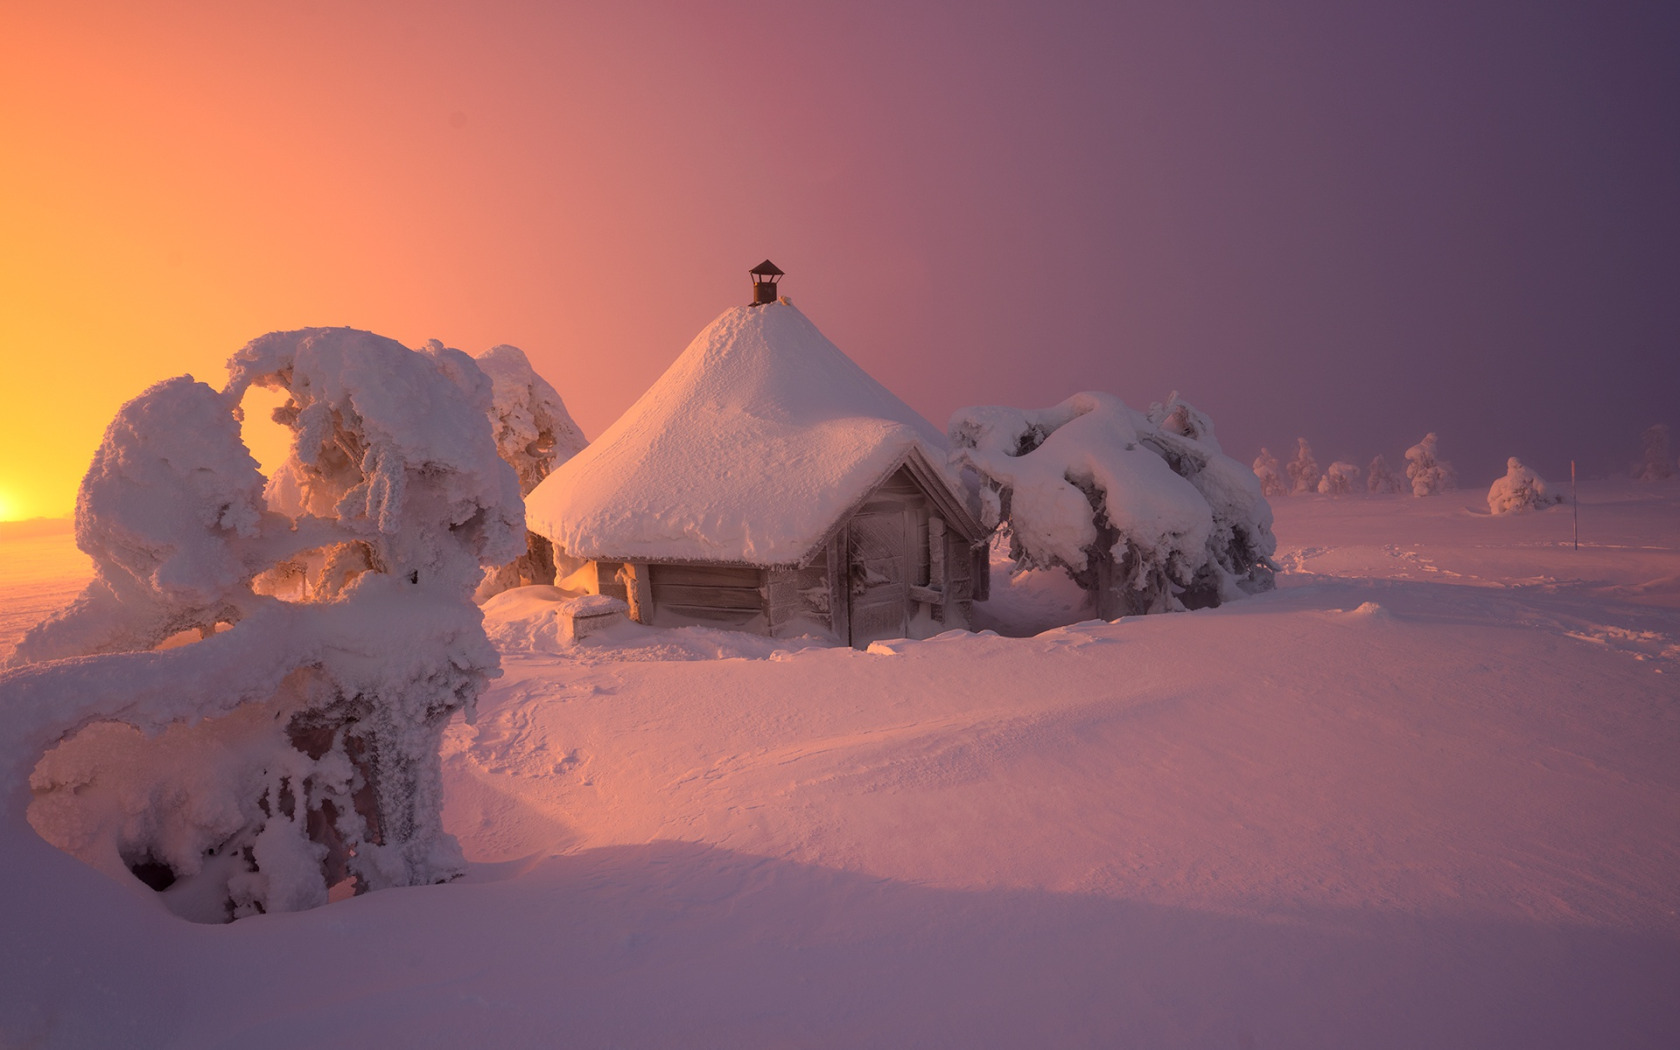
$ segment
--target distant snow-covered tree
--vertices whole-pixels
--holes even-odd
[[[1090,595],[1094,612],[1103,617],[1204,607],[1273,586],[1271,512],[1254,472],[1221,453],[1208,417],[1174,396],[1140,414],[1110,395],[1086,392],[1041,412],[995,406],[962,409],[951,418],[953,459],[977,487],[985,520],[1008,534],[1011,556],[1022,569],[1062,568]]]
[[[1353,483],[1358,479],[1360,472],[1359,468],[1344,461],[1334,461],[1319,480],[1317,490],[1320,494],[1331,495],[1345,495],[1352,491]]]
[[[1270,498],[1286,495],[1288,490],[1283,482],[1279,460],[1266,447],[1262,447],[1260,453],[1253,462],[1252,469],[1261,484],[1262,492],[1265,497]]]
[[[1495,515],[1543,508],[1562,502],[1564,497],[1560,494],[1552,491],[1544,480],[1514,457],[1509,457],[1507,474],[1493,483],[1486,497],[1490,510]]]
[[[1367,491],[1372,494],[1389,493],[1397,493],[1401,491],[1401,481],[1381,454],[1374,457],[1367,469]]]
[[[204,922],[319,905],[334,884],[349,878],[360,891],[443,881],[464,869],[459,847],[441,826],[440,736],[453,713],[469,707],[500,665],[471,596],[485,565],[507,562],[520,550],[523,527],[517,476],[498,455],[489,425],[491,382],[467,355],[435,346],[416,352],[374,334],[344,329],[310,329],[264,335],[234,355],[222,393],[184,376],[156,385],[119,411],[80,489],[76,541],[94,560],[96,576],[77,603],[24,638],[7,679],[9,731],[45,751],[29,815],[43,837],[119,878],[131,873],[155,889],[171,888],[170,906]],[[274,417],[293,432],[292,454],[266,490],[236,426],[238,405],[253,384],[276,388],[288,397]],[[274,566],[306,565],[317,586],[294,590],[291,601],[258,592],[253,582]]]
[[[1316,491],[1321,477],[1320,470],[1308,441],[1303,437],[1298,439],[1298,446],[1295,458],[1288,464],[1287,471],[1291,481],[1292,494],[1310,493]]]
[[[1451,464],[1439,459],[1437,434],[1430,432],[1417,444],[1409,448],[1404,455],[1407,461],[1406,475],[1410,482],[1413,494],[1419,497],[1435,495],[1454,487],[1456,477]]]
[[[1661,481],[1672,476],[1669,429],[1666,424],[1656,423],[1645,429],[1642,434],[1644,449],[1641,462],[1634,467],[1634,475],[1639,481]]]
[[[479,366],[492,381],[493,397],[490,416],[500,456],[516,469],[522,494],[529,495],[543,479],[587,445],[585,437],[570,416],[557,390],[533,370],[526,355],[518,347],[502,344],[476,357]],[[474,597],[481,602],[512,587],[555,582],[555,566],[552,546],[546,537],[527,531],[527,551],[512,562],[488,570]]]

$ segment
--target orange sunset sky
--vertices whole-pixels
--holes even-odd
[[[987,4],[93,3],[0,0],[0,519],[69,514],[79,478],[115,408],[156,381],[185,372],[219,386],[228,354],[268,330],[349,324],[416,346],[433,337],[474,354],[501,342],[524,347],[590,437],[601,433],[721,309],[747,300],[746,268],[768,256],[789,273],[783,288],[831,340],[937,424],[967,403],[1043,406],[1094,387],[1141,407],[1175,389],[1214,417],[1227,450],[1241,460],[1312,437],[1322,459],[1390,457],[1433,429],[1471,486],[1498,475],[1514,453],[1555,477],[1572,457],[1605,471],[1635,457],[1641,427],[1674,419],[1680,320],[1676,19],[1660,5]]]

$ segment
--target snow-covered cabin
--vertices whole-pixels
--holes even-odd
[[[660,379],[596,441],[554,471],[527,499],[527,525],[552,541],[566,586],[625,599],[637,620],[662,626],[701,624],[785,637],[817,633],[860,648],[875,639],[925,636],[969,624],[973,600],[986,597],[986,534],[946,472],[944,435],[850,360],[786,299],[727,310],[700,333]]]

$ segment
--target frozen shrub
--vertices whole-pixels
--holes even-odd
[[[519,348],[505,344],[494,347],[477,357],[477,364],[492,380],[493,397],[490,415],[499,455],[516,469],[522,494],[529,495],[543,479],[587,445],[582,433],[570,417],[558,392],[533,370],[525,354]],[[488,570],[474,597],[481,602],[509,588],[534,584],[552,584],[556,578],[553,548],[547,539],[527,530],[525,552],[511,562]]]
[[[95,560],[96,577],[77,604],[29,634],[4,680],[12,735],[44,756],[32,779],[31,821],[43,836],[111,874],[140,876],[182,914],[208,921],[321,904],[332,884],[348,878],[362,891],[451,879],[463,868],[458,846],[442,829],[438,740],[451,714],[470,706],[500,665],[470,598],[485,565],[505,562],[518,552],[523,513],[515,473],[497,454],[489,427],[490,382],[468,356],[435,346],[417,353],[379,336],[347,329],[311,329],[263,336],[232,357],[228,387],[219,393],[186,377],[158,384],[119,411],[83,483],[78,503],[77,541]],[[292,454],[268,490],[238,435],[238,404],[251,384],[279,388],[288,398],[275,417],[293,432]],[[316,580],[294,603],[256,592],[254,578],[301,555]],[[181,630],[202,641],[161,649]]]
[[[1658,423],[1645,429],[1642,434],[1644,450],[1641,462],[1635,466],[1633,473],[1636,479],[1644,481],[1659,481],[1672,477],[1673,471],[1670,465],[1671,453],[1669,438],[1669,429],[1666,424]]]
[[[1061,568],[1090,595],[1095,614],[1104,617],[1216,605],[1227,599],[1273,586],[1271,512],[1255,473],[1221,453],[1208,418],[1174,395],[1144,414],[1103,393],[1081,393],[1052,408],[1034,412],[1004,407],[965,408],[951,418],[953,459],[977,485],[985,521],[1005,528],[1013,558],[1022,569]]]
[[[1507,474],[1493,483],[1486,497],[1491,513],[1499,514],[1545,508],[1563,501],[1563,496],[1550,490],[1547,483],[1515,457],[1509,457]]]
[[[1455,475],[1450,464],[1439,459],[1437,434],[1430,432],[1417,444],[1408,449],[1405,454],[1407,462],[1406,475],[1410,482],[1413,494],[1419,497],[1435,495],[1454,487]]]
[[[1280,464],[1277,458],[1267,448],[1263,447],[1253,463],[1253,471],[1260,482],[1263,495],[1267,498],[1273,498],[1287,494],[1287,490],[1282,480]]]
[[[1306,438],[1298,438],[1298,446],[1296,456],[1288,465],[1287,469],[1293,494],[1310,493],[1316,491],[1321,477],[1319,468],[1309,443]]]
[[[1342,461],[1334,461],[1320,480],[1317,489],[1320,494],[1331,495],[1344,495],[1351,492],[1353,484],[1358,478],[1360,471],[1355,465]]]
[[[1387,462],[1385,457],[1380,454],[1374,457],[1367,469],[1367,491],[1373,494],[1388,493],[1397,493],[1401,491],[1401,483]]]

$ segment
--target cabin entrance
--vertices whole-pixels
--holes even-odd
[[[909,632],[909,590],[913,568],[911,555],[916,534],[914,515],[908,507],[889,509],[867,509],[856,514],[847,525],[846,553],[849,641],[854,648],[864,648],[874,640],[906,637]]]

